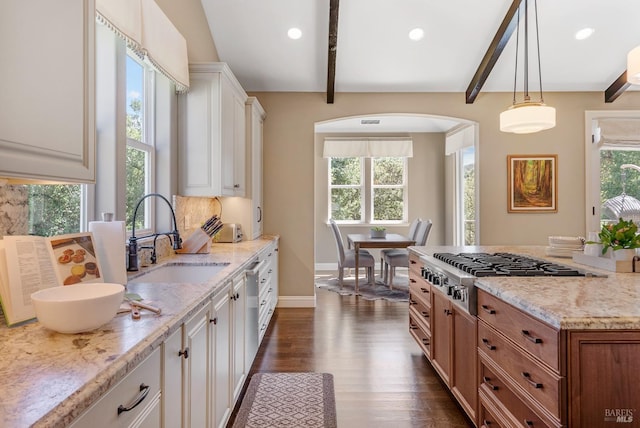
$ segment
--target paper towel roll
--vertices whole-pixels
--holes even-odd
[[[89,222],[88,229],[94,236],[96,251],[102,270],[102,275],[105,282],[120,283],[118,284],[127,285],[126,261],[125,240],[125,222],[121,221],[113,221],[109,222],[99,221]]]

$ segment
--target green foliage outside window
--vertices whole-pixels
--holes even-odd
[[[29,234],[40,236],[52,236],[80,232],[81,205],[81,185],[28,185],[29,217]]]
[[[624,164],[631,164],[640,166],[640,151],[616,150],[600,150],[600,200],[602,204],[609,199],[621,195],[623,192],[622,175],[623,171],[619,167]],[[625,169],[624,172],[626,176],[624,189],[626,194],[632,196],[637,199],[640,199],[640,172],[630,169]],[[611,221],[617,222],[617,219],[610,219],[602,218],[601,223],[607,223]]]
[[[372,158],[373,166],[373,221],[399,221],[403,220],[404,214],[404,168],[405,162],[403,158]]]
[[[464,209],[464,219],[465,227],[464,231],[465,235],[465,245],[476,245],[475,230],[475,179],[474,164],[470,164],[464,166],[464,191],[463,195]]]

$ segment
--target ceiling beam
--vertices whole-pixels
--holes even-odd
[[[480,91],[514,31],[517,27],[517,12],[523,0],[513,0],[513,1],[491,43],[466,90],[466,104],[473,104]]]
[[[333,104],[334,100],[335,86],[336,56],[337,50],[338,17],[339,0],[330,0],[329,23],[328,46],[328,59],[327,82],[327,104]]]
[[[625,70],[605,91],[604,95],[605,103],[610,103],[616,100],[630,85],[627,80],[627,71]]]

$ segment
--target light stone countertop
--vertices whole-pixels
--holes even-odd
[[[127,292],[138,293],[146,301],[162,309],[160,316],[142,309],[140,320],[133,320],[129,313],[119,314],[111,321],[93,332],[74,334],[61,334],[46,329],[36,321],[10,328],[0,324],[0,427],[7,428],[42,427],[65,427],[160,346],[167,337],[217,293],[227,278],[246,268],[256,254],[275,240],[278,236],[264,236],[260,239],[232,244],[213,244],[209,254],[183,254],[164,259],[156,266],[145,268],[130,276],[137,276],[168,262],[193,264],[230,263],[206,284],[159,284],[139,283],[127,285]]]
[[[453,253],[468,252],[507,252],[521,254],[579,268],[586,271],[607,275],[607,278],[579,277],[484,277],[476,279],[476,286],[500,298],[506,302],[557,328],[564,329],[640,329],[640,273],[618,273],[599,269],[576,263],[570,258],[564,258],[545,256],[545,246],[480,246],[470,247],[428,246],[426,247],[409,247],[419,253],[431,255],[436,252],[449,252]]]

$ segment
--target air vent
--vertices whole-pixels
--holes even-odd
[[[361,119],[361,124],[365,125],[374,124],[379,124],[380,122],[380,120],[378,119],[363,119],[362,121]]]

